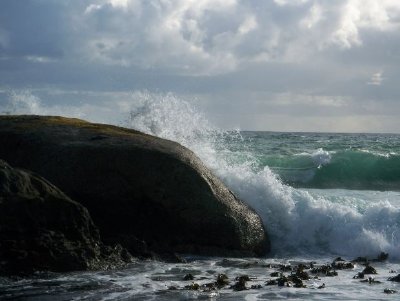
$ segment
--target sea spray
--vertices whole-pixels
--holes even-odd
[[[331,198],[325,198],[323,193],[315,194],[283,184],[279,176],[267,166],[261,166],[257,160],[257,155],[252,153],[251,145],[252,141],[243,137],[239,132],[224,132],[210,125],[206,118],[188,103],[171,94],[163,95],[148,95],[140,99],[130,112],[128,126],[156,136],[176,141],[194,151],[213,172],[222,179],[229,188],[258,212],[262,218],[271,237],[274,254],[281,256],[285,254],[334,254],[352,256],[373,256],[382,251],[390,252],[392,258],[400,258],[400,212],[399,207],[383,200],[368,204],[361,210],[355,205],[338,202]],[[318,148],[311,158],[318,168],[330,164],[332,154]],[[364,199],[350,197],[353,192],[341,189],[337,194],[345,194],[352,199],[353,204],[366,203]]]

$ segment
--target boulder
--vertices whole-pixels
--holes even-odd
[[[158,252],[176,252],[223,256],[264,255],[270,248],[269,241],[260,218],[254,211],[232,194],[204,165],[192,152],[177,143],[144,134],[134,130],[103,124],[96,124],[77,119],[46,116],[0,116],[0,156],[15,166],[26,168],[44,176],[72,198],[87,207],[105,243],[120,243],[134,254],[138,245],[143,248]],[[139,243],[144,241],[147,245]]]
[[[112,266],[119,266],[124,263],[121,256],[123,251],[121,247],[114,249],[101,245],[98,229],[94,225],[87,210],[81,205],[73,201],[52,184],[39,176],[28,171],[15,169],[0,159],[0,274],[7,275],[26,273],[31,273],[37,270],[54,271],[65,271],[95,269],[104,269]],[[125,259],[129,259],[129,254],[125,253]]]

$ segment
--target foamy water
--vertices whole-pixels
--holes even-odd
[[[234,144],[246,144],[246,140],[237,132],[223,132],[209,125],[205,117],[198,113],[188,103],[174,97],[168,98],[150,98],[143,100],[133,108],[128,126],[156,136],[176,141],[193,150],[223,181],[234,192],[260,214],[271,237],[273,254],[327,254],[347,256],[372,256],[382,251],[391,253],[391,259],[400,259],[400,197],[398,192],[381,193],[368,191],[336,190],[336,197],[332,197],[332,190],[312,190],[296,189],[282,183],[278,176],[267,166],[260,169],[249,148],[245,153],[232,150]],[[309,155],[317,168],[330,163],[333,152],[329,152],[319,148]],[[225,147],[227,139],[230,147]]]
[[[379,274],[373,275],[376,282],[372,284],[360,282],[364,279],[352,279],[356,274],[365,268],[361,265],[356,265],[354,269],[338,271],[338,276],[330,277],[314,275],[307,270],[312,278],[303,282],[307,288],[300,288],[272,285],[267,285],[268,281],[275,278],[272,273],[280,270],[278,265],[296,265],[300,263],[309,264],[306,258],[292,258],[258,259],[212,259],[188,258],[190,262],[183,264],[171,264],[156,262],[139,262],[124,270],[100,272],[80,272],[74,273],[38,275],[34,278],[15,281],[0,278],[0,300],[6,300],[55,301],[78,300],[189,300],[326,300],[397,300],[399,293],[385,294],[383,290],[388,289],[398,291],[400,287],[398,283],[387,281],[388,278],[397,275],[392,269],[400,270],[400,265],[391,263],[379,263],[373,264]],[[229,278],[229,284],[217,290],[210,290],[205,286],[216,281],[217,275],[223,273]],[[230,287],[236,283],[235,278],[242,275],[247,275],[251,279],[246,284],[248,290],[240,291],[235,291]],[[201,287],[196,291],[184,287],[197,284]],[[322,259],[317,264],[331,263],[331,258]],[[185,281],[184,276],[190,273],[194,279]]]

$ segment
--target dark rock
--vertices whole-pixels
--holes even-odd
[[[338,258],[335,258],[333,262],[342,261],[346,261],[340,257],[336,257]]]
[[[307,272],[303,271],[302,269],[298,269],[296,272],[295,276],[296,274],[296,278],[297,277],[303,280],[309,280],[310,278]]]
[[[65,193],[83,205],[88,209],[104,240],[109,244],[118,243],[121,236],[133,238],[133,241],[121,241],[122,245],[134,254],[140,255],[147,254],[151,251],[164,251],[224,256],[242,256],[265,255],[270,246],[260,218],[256,213],[232,194],[202,163],[191,151],[174,142],[150,136],[133,130],[107,125],[89,123],[81,120],[58,117],[28,116],[0,116],[0,156],[15,166],[29,169],[45,177],[60,188]],[[138,243],[143,240],[145,245]]]
[[[249,276],[247,275],[242,275],[235,278],[236,282],[231,288],[236,291],[248,290],[248,287],[246,285],[247,282],[251,280]]]
[[[178,290],[178,287],[176,286],[170,286],[169,285],[168,290]]]
[[[386,289],[388,288],[384,289],[384,293],[387,294],[393,294],[397,293],[397,291],[392,289]]]
[[[285,275],[281,275],[280,278],[277,279],[277,282],[278,286],[285,286],[289,281],[289,280]]]
[[[369,274],[377,274],[377,272],[375,268],[369,265],[367,265],[362,272],[364,275]]]
[[[218,274],[217,277],[216,283],[218,287],[222,287],[228,284],[229,284],[229,279],[226,274]]]
[[[322,275],[329,277],[333,277],[338,275],[336,271],[334,270],[333,269],[331,265],[323,265],[319,266],[313,266],[315,267],[311,269],[311,273],[313,274]]]
[[[333,277],[338,276],[338,275],[337,271],[333,271],[335,270],[331,271],[328,271],[326,274],[327,277]]]
[[[354,263],[350,262],[342,261],[335,261],[332,263],[332,267],[337,270],[350,269],[354,269]]]
[[[396,276],[388,278],[389,281],[400,282],[400,274],[399,274]]]
[[[368,265],[370,261],[371,262],[382,262],[387,260],[389,256],[389,254],[384,252],[382,252],[376,257],[378,258],[371,259],[371,260],[366,257],[358,257],[351,262],[353,262],[362,263]]]
[[[363,272],[358,272],[354,277],[353,275],[353,279],[364,279],[364,275],[365,276]]]
[[[302,280],[309,280],[310,278],[309,274],[305,271],[305,269],[309,269],[309,267],[303,264],[299,264],[295,269],[295,276],[301,279]]]
[[[278,283],[277,279],[272,279],[266,282],[267,287],[268,286],[275,285],[279,284]]]
[[[238,281],[244,282],[249,281],[251,280],[249,276],[247,275],[242,275],[237,277],[236,276],[235,280]]]
[[[370,261],[365,257],[358,257],[353,260],[352,261],[352,262],[361,263],[367,263]]]
[[[375,262],[382,262],[387,260],[389,256],[389,254],[384,252],[381,252],[376,259],[372,260]]]
[[[130,254],[120,246],[110,247],[105,246],[101,243],[99,234],[87,210],[81,205],[73,201],[56,187],[43,178],[26,170],[15,169],[0,159],[0,274],[11,274],[32,273],[37,270],[46,271],[58,271],[62,272],[76,270],[101,269],[119,267],[132,259]]]
[[[192,283],[192,284],[185,286],[185,289],[192,290],[199,290],[200,286],[200,285],[196,283]]]
[[[280,270],[283,271],[292,271],[292,269],[291,265],[286,265],[282,264],[281,266],[280,264]]]
[[[194,276],[193,275],[189,273],[190,274],[186,274],[183,278],[184,281],[193,280],[194,280]]]
[[[326,287],[325,283],[324,283],[316,288],[321,289],[322,289]]]

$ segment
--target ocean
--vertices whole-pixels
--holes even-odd
[[[139,261],[127,269],[101,272],[78,272],[62,274],[40,273],[31,278],[15,280],[0,278],[0,300],[191,300],[195,299],[234,300],[399,300],[400,284],[387,279],[400,273],[400,134],[289,133],[261,131],[221,130],[212,125],[205,116],[188,103],[177,99],[146,99],[132,108],[128,116],[119,124],[170,140],[176,141],[189,148],[241,199],[257,211],[262,219],[271,239],[272,251],[263,258],[221,258],[197,257],[183,253],[188,262],[183,264],[175,264],[150,261]],[[389,254],[388,261],[371,263],[379,273],[373,276],[375,281],[364,282],[352,278],[366,267],[356,262],[354,268],[338,271],[338,276],[314,275],[304,282],[306,288],[267,285],[275,271],[282,272],[282,266],[289,265],[293,267],[301,263],[307,266],[329,264],[338,257],[348,261],[358,257],[376,258],[382,251]],[[236,276],[249,275],[248,290],[235,291],[229,286],[214,290],[201,285],[215,281],[218,274],[226,274],[233,284]],[[184,282],[183,277],[188,274],[194,275],[194,280]],[[199,289],[193,289],[193,283],[199,284]]]

